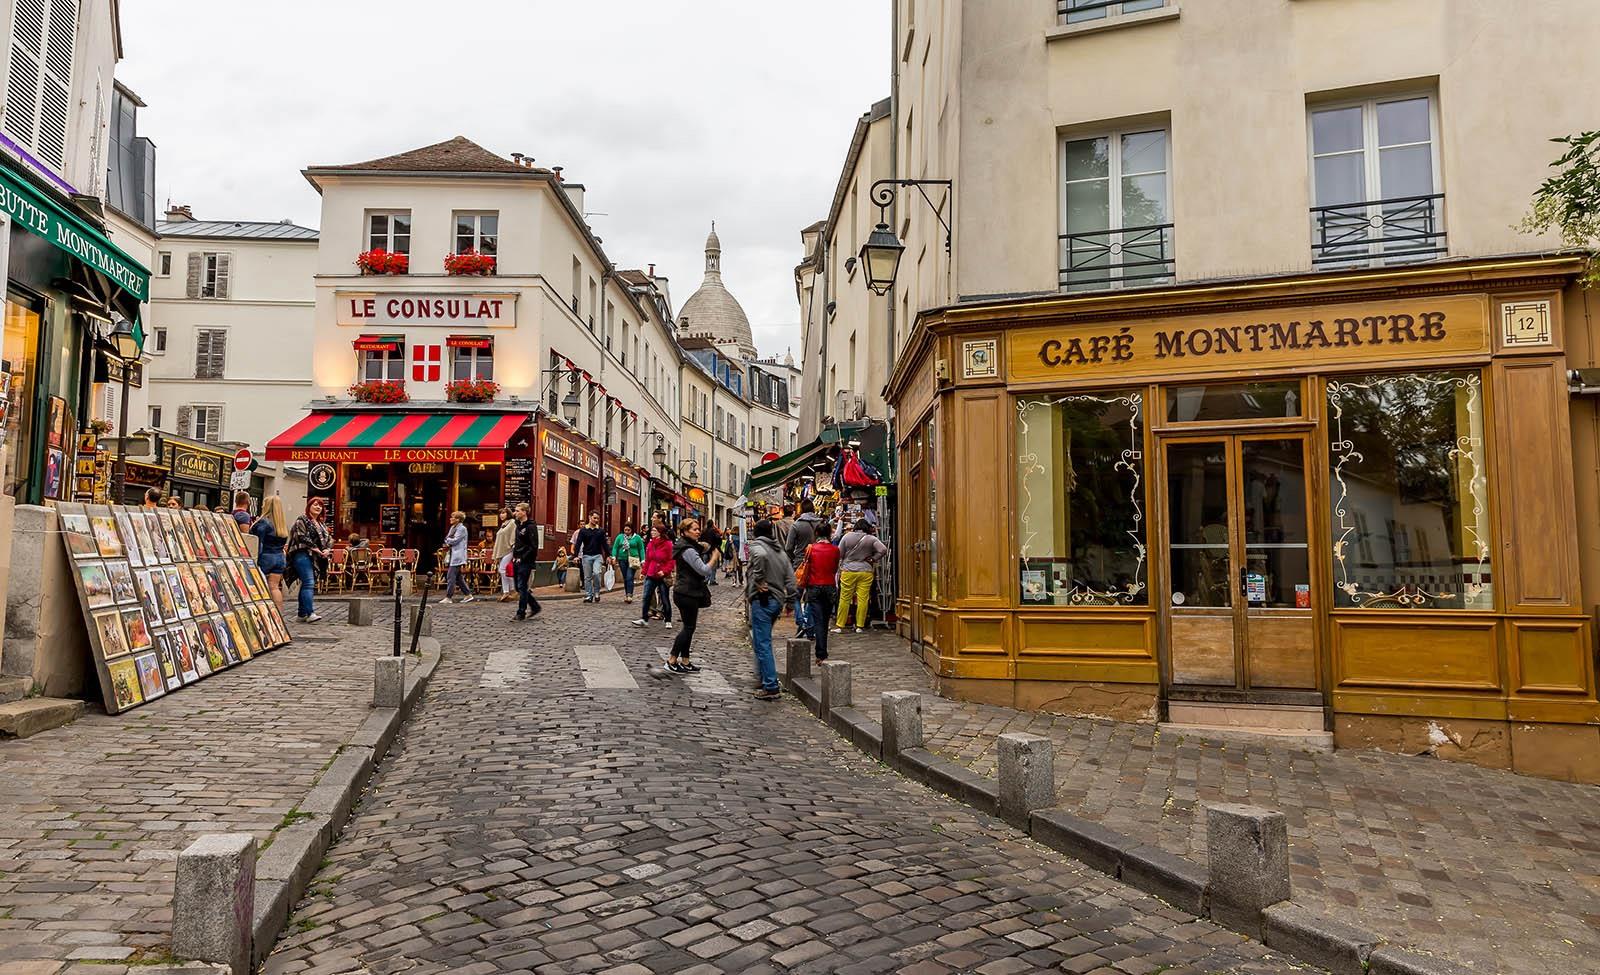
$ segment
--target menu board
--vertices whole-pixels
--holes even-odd
[[[533,462],[531,458],[508,458],[504,465],[504,489],[503,494],[504,502],[507,507],[513,507],[519,503],[533,503]]]
[[[107,714],[118,714],[288,643],[292,640],[278,608],[272,603],[265,578],[250,557],[236,523],[228,513],[131,508],[120,505],[58,504],[61,530],[85,620]]]
[[[380,508],[379,530],[381,534],[390,535],[399,535],[402,531],[402,506],[394,504],[382,504]]]

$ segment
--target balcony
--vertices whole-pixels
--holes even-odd
[[[1443,213],[1443,193],[1353,203],[1310,207],[1313,265],[1319,267],[1343,267],[1413,263],[1443,256],[1448,252]]]
[[[1085,291],[1172,283],[1175,271],[1173,223],[1059,235],[1060,253],[1059,286],[1062,291]]]

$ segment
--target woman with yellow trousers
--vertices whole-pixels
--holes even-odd
[[[875,535],[872,525],[862,518],[836,541],[840,552],[839,601],[834,632],[843,632],[849,617],[850,606],[855,603],[856,633],[864,633],[873,583],[875,565],[887,554],[887,548]]]

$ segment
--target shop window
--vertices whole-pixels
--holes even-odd
[[[33,465],[34,400],[36,388],[41,309],[32,303],[10,296],[5,305],[3,352],[0,356],[0,425],[5,447],[5,485],[7,492],[22,500],[29,496],[26,487]]]
[[[1403,263],[1440,255],[1447,251],[1435,145],[1436,117],[1431,96],[1416,95],[1313,108],[1310,114],[1311,148],[1314,198],[1311,216],[1313,263],[1322,266],[1346,266],[1380,259],[1385,263]]]
[[[1258,382],[1168,387],[1166,391],[1166,417],[1169,422],[1206,422],[1297,418],[1303,415],[1302,391],[1298,380],[1277,382]]]
[[[1062,232],[1059,239],[1059,285],[1065,290],[1087,290],[1170,282],[1174,271],[1173,225],[1170,221],[1169,140],[1166,130],[1109,133],[1098,137],[1066,140],[1063,144]]]
[[[1141,11],[1162,8],[1165,4],[1165,0],[1115,0],[1111,3],[1106,0],[1059,0],[1058,9],[1060,18],[1063,23],[1073,24],[1110,18]]]
[[[225,374],[226,362],[227,329],[201,328],[196,330],[196,338],[195,379],[223,379]]]
[[[453,380],[460,381],[465,380],[490,381],[494,379],[493,360],[493,350],[488,348],[455,348],[452,355],[451,376]]]
[[[1148,602],[1145,522],[1142,393],[1108,393],[1024,398],[1017,401],[1018,528],[1022,603],[1054,605],[1144,605]]]
[[[939,590],[938,475],[938,467],[936,447],[936,419],[930,418],[926,424],[926,452],[925,469],[926,473],[929,535],[928,542],[929,561],[928,596],[931,601],[937,602],[940,597]]]
[[[496,256],[498,252],[498,212],[457,212],[455,216],[455,253],[460,254],[470,252],[491,256]]]
[[[156,276],[161,277],[170,277],[172,265],[172,253],[169,251],[163,251],[158,253]]]
[[[1493,609],[1482,378],[1477,372],[1433,372],[1355,377],[1327,383],[1331,476],[1334,595],[1336,606],[1378,609]]]
[[[411,234],[411,214],[409,210],[396,210],[392,211],[367,211],[367,250],[381,249],[390,253],[409,254]]]
[[[358,353],[358,364],[359,374],[363,382],[387,381],[396,382],[404,382],[405,351],[403,347],[395,350],[379,351],[367,351]]]

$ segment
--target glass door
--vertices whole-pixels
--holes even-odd
[[[1165,443],[1167,580],[1166,610],[1170,685],[1174,691],[1250,692],[1317,689],[1307,522],[1307,438],[1302,435],[1265,434],[1173,439]]]

